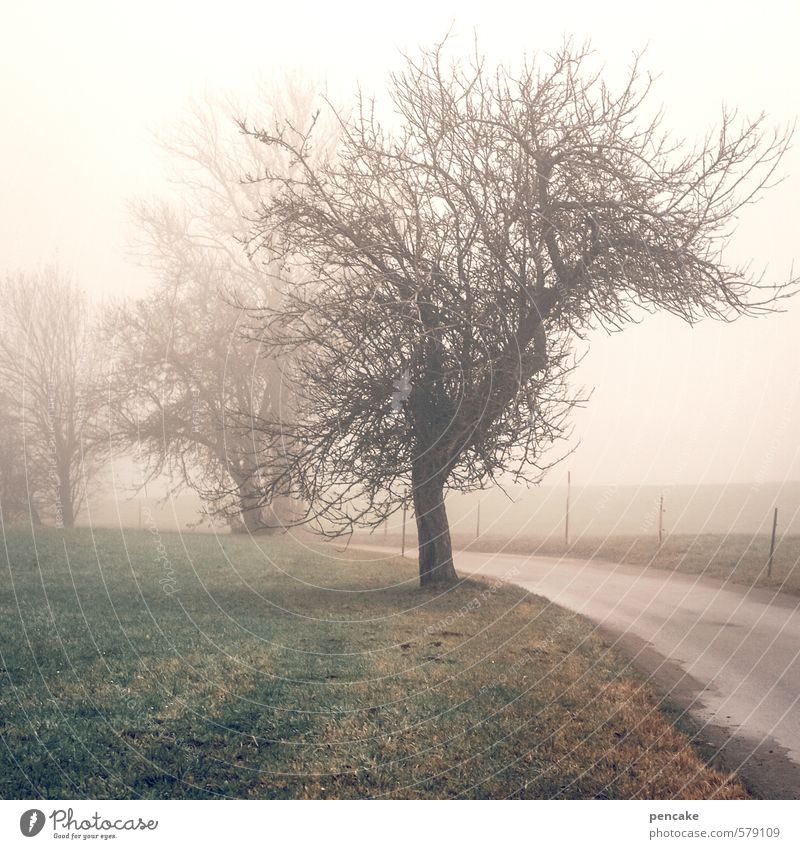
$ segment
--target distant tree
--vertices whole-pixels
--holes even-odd
[[[25,446],[20,417],[15,413],[16,405],[13,399],[0,390],[0,516],[5,523],[31,518],[38,523],[39,517],[37,504],[39,495],[40,483],[30,469],[26,469],[24,458]]]
[[[4,482],[15,495],[9,501],[38,518],[39,510],[60,525],[71,527],[85,500],[87,484],[103,463],[103,446],[100,420],[103,401],[99,371],[100,361],[84,293],[54,265],[37,272],[10,276],[0,283],[0,390],[6,405],[3,415],[7,426],[0,437],[8,477]]]
[[[360,101],[351,118],[342,118],[342,140],[335,156],[314,158],[315,124],[292,121],[276,128],[243,127],[253,138],[291,158],[292,176],[264,167],[258,177],[266,189],[252,244],[279,245],[287,266],[305,272],[303,281],[284,280],[284,300],[276,307],[254,312],[268,353],[291,353],[287,376],[295,388],[290,416],[282,421],[265,418],[251,424],[267,451],[283,450],[283,467],[259,469],[265,501],[288,489],[309,506],[303,519],[326,533],[345,533],[358,526],[375,527],[401,506],[410,490],[418,531],[421,584],[448,584],[456,579],[444,499],[446,491],[479,488],[500,477],[536,480],[542,473],[543,453],[561,433],[571,402],[565,383],[573,341],[595,327],[616,330],[644,310],[667,310],[691,323],[704,316],[727,319],[772,309],[793,286],[764,287],[744,269],[727,266],[719,252],[739,210],[768,185],[789,141],[789,133],[766,131],[763,116],[736,129],[735,117],[724,113],[719,128],[694,149],[671,141],[648,105],[649,77],[643,80],[636,64],[617,93],[602,82],[587,51],[567,46],[549,60],[524,61],[518,70],[486,67],[482,59],[449,65],[442,45],[411,59],[392,80],[393,129],[382,127],[374,104]]]
[[[265,509],[258,490],[252,437],[237,427],[229,428],[229,410],[259,418],[279,415],[282,370],[278,357],[266,358],[242,335],[243,309],[238,303],[274,305],[280,297],[275,262],[265,251],[254,261],[244,249],[250,218],[259,203],[262,188],[244,180],[245,173],[264,166],[266,154],[274,168],[281,168],[288,157],[269,153],[263,146],[240,133],[233,116],[242,114],[242,107],[227,99],[211,96],[193,105],[189,118],[160,143],[173,167],[174,199],[133,203],[133,217],[139,233],[138,256],[154,272],[155,284],[148,295],[110,311],[106,323],[109,345],[114,350],[115,372],[112,387],[116,442],[141,461],[148,479],[167,473],[177,489],[188,487],[200,494],[208,514],[228,518],[234,530],[251,532],[274,529],[293,516],[292,500],[277,498]],[[315,99],[311,88],[297,80],[288,80],[283,90],[264,87],[252,108],[266,121],[276,112],[306,114]]]

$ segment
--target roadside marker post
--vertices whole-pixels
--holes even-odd
[[[767,566],[767,577],[771,577],[776,537],[777,523],[778,509],[776,506],[774,509],[772,529],[769,556]]]
[[[407,493],[403,503],[403,510],[402,533],[401,552],[401,556],[404,556],[405,552],[406,542],[406,527],[407,507],[407,503],[408,495]]]
[[[571,472],[567,471],[567,492],[566,499],[565,522],[565,547],[569,549],[569,539],[570,503],[571,477]]]

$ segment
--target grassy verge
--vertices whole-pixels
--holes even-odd
[[[771,574],[767,573],[770,538],[764,535],[718,534],[684,535],[668,535],[661,546],[651,537],[618,536],[606,537],[580,537],[566,547],[562,538],[549,540],[518,538],[511,540],[489,537],[478,540],[461,539],[454,541],[459,547],[480,551],[505,551],[509,553],[535,553],[543,555],[589,558],[594,557],[616,562],[698,574],[724,581],[800,593],[800,537],[788,536],[780,540],[775,549]]]
[[[444,596],[418,590],[413,566],[398,560],[375,561],[362,554],[304,547],[292,541],[125,532],[49,531],[7,531],[0,605],[0,794],[4,798],[211,798],[383,797],[422,798],[732,798],[746,795],[736,780],[707,767],[687,740],[661,713],[655,695],[594,635],[586,621],[510,584],[467,581]]]
[[[507,537],[485,534],[476,540],[473,536],[453,535],[455,549],[557,557],[596,558],[615,562],[697,574],[727,582],[779,590],[796,594],[800,592],[800,536],[785,536],[777,541],[771,573],[767,573],[770,538],[765,535],[731,534],[669,534],[660,547],[653,536],[641,537],[620,535],[603,537],[581,536],[565,546],[563,537],[547,539],[523,536]],[[364,533],[357,538],[367,544],[400,546],[401,537],[395,534],[387,537],[379,532],[371,536]],[[409,532],[406,542],[407,550],[413,554],[417,539]]]

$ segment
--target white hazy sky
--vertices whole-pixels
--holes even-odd
[[[137,293],[148,284],[145,274],[125,261],[127,199],[136,194],[156,194],[164,188],[163,168],[151,136],[185,114],[188,99],[207,88],[232,90],[244,104],[255,81],[287,68],[303,70],[345,93],[359,83],[378,92],[400,62],[399,51],[433,43],[451,26],[468,51],[474,29],[489,56],[513,61],[524,51],[556,49],[565,36],[590,40],[612,75],[625,69],[633,51],[647,46],[646,68],[660,75],[654,96],[666,106],[666,125],[692,139],[718,120],[723,102],[749,116],[765,110],[776,125],[794,122],[798,109],[800,4],[796,2],[674,2],[666,5],[625,2],[404,2],[400,3],[218,2],[49,2],[0,0],[0,227],[3,235],[0,273],[57,259],[92,293]],[[784,314],[730,325],[703,324],[692,329],[659,315],[612,337],[595,338],[580,377],[595,393],[588,407],[574,418],[581,443],[568,465],[580,483],[657,484],[800,479],[799,298]],[[800,153],[794,149],[783,164],[784,182],[743,215],[730,251],[731,260],[749,260],[776,278],[786,277],[798,252]]]

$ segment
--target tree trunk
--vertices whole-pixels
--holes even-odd
[[[257,505],[257,500],[253,496],[245,483],[244,490],[240,487],[240,497],[239,502],[240,512],[239,517],[240,521],[239,532],[251,534],[262,532],[264,529],[261,514],[261,507]]]
[[[424,587],[453,585],[458,579],[453,563],[451,539],[443,495],[443,481],[434,473],[426,472],[425,466],[413,469],[412,480],[414,507],[418,534],[420,585]]]
[[[276,499],[273,504],[265,507],[260,504],[261,495],[254,488],[250,478],[245,477],[238,482],[239,498],[239,515],[229,524],[233,533],[240,533],[257,534],[268,536],[282,531],[282,522],[278,510],[280,499]]]
[[[70,480],[68,474],[62,471],[59,476],[58,491],[58,496],[61,525],[64,527],[73,527],[75,519]]]
[[[295,513],[297,505],[294,499],[287,496],[275,496],[269,506],[265,511],[265,522],[269,527],[268,533],[283,533],[287,527],[291,526],[295,519]]]

